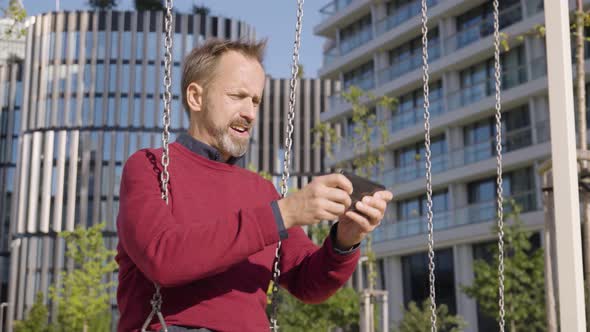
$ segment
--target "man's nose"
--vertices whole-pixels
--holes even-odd
[[[254,122],[256,119],[256,117],[258,109],[257,105],[250,103],[248,106],[244,107],[240,113],[241,117],[242,117],[250,122]]]

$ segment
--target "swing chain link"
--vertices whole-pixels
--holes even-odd
[[[504,332],[505,322],[504,297],[504,233],[503,228],[504,224],[503,217],[503,196],[502,163],[502,130],[501,107],[501,79],[500,56],[499,10],[499,0],[493,0],[494,34],[495,86],[496,99],[495,110],[496,125],[497,179],[497,203],[498,247],[499,251],[498,258],[498,277],[499,285],[498,290],[499,300],[499,328],[500,332]]]
[[[162,196],[163,200],[168,204],[168,190],[167,186],[170,178],[168,168],[170,160],[169,155],[169,129],[170,125],[171,91],[171,76],[172,56],[171,52],[172,46],[172,0],[166,0],[165,29],[165,35],[164,39],[165,43],[164,70],[164,85],[165,89],[164,94],[164,102],[163,123],[164,129],[162,135],[162,143],[163,147],[162,162],[163,170],[160,175],[161,176]]]
[[[297,87],[299,67],[299,51],[301,39],[301,34],[304,0],[297,0],[298,9],[296,15],[297,19],[296,24],[295,38],[292,59],[291,77],[290,82],[289,109],[287,117],[287,134],[285,138],[285,149],[282,178],[281,181],[281,197],[286,197],[288,190],[288,185],[290,174],[289,172],[291,159],[292,137],[294,129],[296,86]],[[275,254],[273,266],[273,284],[271,296],[271,308],[270,327],[273,332],[279,331],[278,318],[277,319],[279,297],[280,257],[281,241],[279,240]]]
[[[431,332],[437,332],[436,300],[435,283],[435,263],[433,221],[432,181],[431,162],[430,134],[429,89],[429,84],[428,45],[428,31],[427,0],[421,0],[421,7],[422,35],[423,75],[424,109],[425,147],[425,159],[426,181],[427,207],[428,248],[429,270],[429,283],[431,320]]]
[[[162,141],[163,151],[161,161],[163,169],[160,175],[162,198],[168,206],[169,203],[168,186],[170,178],[168,169],[170,161],[169,150],[169,136],[171,105],[172,96],[171,91],[172,41],[172,27],[173,23],[172,0],[166,0],[165,5],[166,9],[164,27],[165,32],[164,41],[165,52],[164,57],[164,104]],[[146,332],[148,326],[155,315],[157,316],[162,328],[163,332],[168,332],[166,323],[161,312],[162,300],[160,284],[154,283],[155,291],[151,301],[152,310],[142,327],[142,332]]]

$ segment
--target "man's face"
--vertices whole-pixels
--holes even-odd
[[[202,124],[206,133],[205,142],[218,149],[225,159],[241,156],[247,152],[251,132],[255,122],[265,82],[265,74],[263,68],[257,60],[246,57],[239,52],[230,51],[222,56],[214,72],[213,78],[203,90],[203,109]]]

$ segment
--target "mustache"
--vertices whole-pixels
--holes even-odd
[[[236,119],[230,123],[230,127],[233,126],[238,126],[243,127],[250,130],[254,123],[254,121],[249,121],[245,119]]]

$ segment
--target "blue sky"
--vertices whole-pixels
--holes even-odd
[[[286,78],[290,76],[297,6],[296,0],[180,0],[176,0],[173,5],[180,11],[188,11],[192,4],[204,5],[210,8],[213,15],[218,15],[240,19],[254,26],[258,38],[268,37],[269,41],[265,63],[266,71],[272,76],[278,78]],[[300,58],[300,62],[304,65],[305,77],[317,77],[317,69],[321,66],[323,38],[313,35],[313,27],[320,22],[319,9],[325,5],[330,0],[307,0],[304,4],[303,26]],[[55,0],[22,0],[29,15],[33,15],[49,11],[55,10]],[[85,0],[59,0],[60,10],[78,10],[88,8]],[[133,0],[118,0],[118,9],[124,10],[133,8]]]

